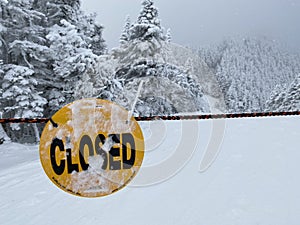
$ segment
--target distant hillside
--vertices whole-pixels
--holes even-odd
[[[250,38],[244,39],[233,39],[225,41],[219,45],[208,48],[199,49],[199,55],[209,66],[215,73],[221,89],[223,93],[228,112],[247,112],[264,111],[267,107],[266,103],[270,98],[272,92],[276,89],[282,90],[292,82],[300,71],[300,57],[296,55],[290,54],[282,50],[275,42],[264,39]]]

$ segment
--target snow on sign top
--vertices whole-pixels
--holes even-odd
[[[111,194],[126,186],[138,172],[143,160],[144,154],[144,138],[140,127],[133,117],[129,117],[129,112],[117,105],[108,101],[97,99],[84,99],[68,104],[57,112],[46,125],[41,136],[40,149],[40,157],[42,165],[47,175],[55,185],[67,192],[77,196],[88,197],[99,197]]]

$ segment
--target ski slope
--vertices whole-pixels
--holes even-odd
[[[199,173],[199,167],[201,160],[211,136],[213,121],[159,122],[141,123],[146,142],[146,152],[143,167],[154,167],[167,160],[177,149],[183,132],[189,132],[194,129],[183,129],[185,122],[190,126],[198,126],[199,130],[197,144],[192,155],[181,170],[157,184],[135,187],[129,186],[114,194],[103,198],[87,199],[76,197],[63,192],[54,185],[46,176],[39,161],[38,146],[26,146],[13,143],[0,146],[0,220],[2,225],[15,224],[34,225],[39,224],[48,225],[52,224],[93,225],[98,224],[115,225],[124,223],[132,225],[175,224],[181,224],[232,225],[236,224],[251,225],[255,224],[266,225],[298,225],[300,220],[300,151],[299,147],[300,129],[300,117],[280,117],[276,118],[239,119],[226,120],[226,127],[219,155],[210,167],[205,172]],[[179,150],[190,152],[184,148]]]

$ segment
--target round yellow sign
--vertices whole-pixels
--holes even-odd
[[[63,190],[75,195],[85,197],[99,197],[111,194],[126,186],[138,172],[143,160],[144,154],[144,138],[140,126],[128,111],[113,103],[105,100],[95,99],[85,99],[70,103],[55,113],[45,127],[42,134],[40,144],[40,158],[44,170],[53,183]]]

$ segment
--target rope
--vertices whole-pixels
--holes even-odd
[[[138,121],[144,121],[161,120],[170,121],[191,120],[201,120],[220,119],[224,119],[245,118],[249,118],[268,117],[289,116],[300,116],[300,111],[295,111],[291,112],[273,112],[251,113],[247,113],[225,114],[217,114],[195,115],[191,115],[169,116],[158,116],[140,117],[136,117],[134,118]],[[0,124],[15,123],[46,123],[52,119],[48,118],[36,118],[32,119],[28,118],[3,118],[5,119],[0,119]]]

